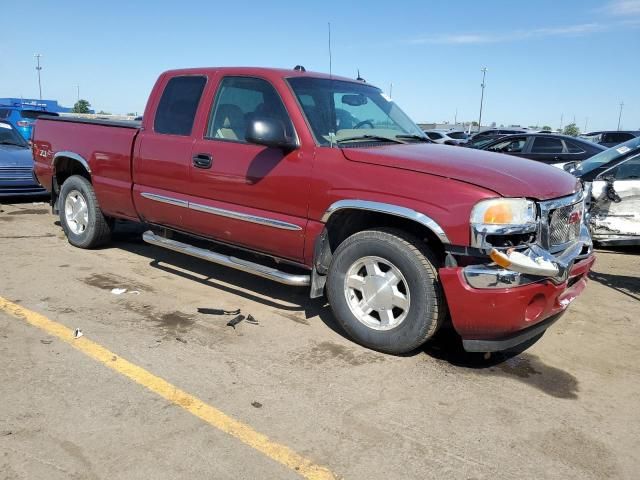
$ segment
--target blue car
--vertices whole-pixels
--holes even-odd
[[[30,109],[17,105],[0,105],[0,121],[5,121],[12,124],[22,136],[25,140],[29,141],[31,137],[33,125],[38,117],[44,115],[49,115],[58,116],[58,113],[42,110]]]
[[[33,196],[48,195],[48,193],[38,182],[35,178],[33,170],[34,165],[31,150],[29,145],[13,126],[11,123],[0,120],[0,197],[11,196]]]

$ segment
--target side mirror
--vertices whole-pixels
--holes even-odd
[[[285,149],[293,149],[297,148],[297,144],[291,139],[287,137],[284,126],[282,121],[273,118],[265,117],[261,117],[250,120],[245,137],[248,142],[269,147]]]
[[[564,170],[570,173],[573,173],[576,169],[578,162],[574,161],[571,161],[564,164],[563,167]]]

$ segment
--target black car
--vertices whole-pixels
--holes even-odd
[[[607,149],[603,146],[574,137],[555,134],[532,133],[526,134],[508,135],[483,145],[480,149],[512,155],[538,161],[549,164],[562,164],[570,162],[580,162]]]
[[[476,133],[467,139],[467,141],[463,146],[479,149],[491,141],[503,137],[507,135],[516,134],[521,134],[526,132],[524,130],[514,129],[506,129],[503,128],[499,129],[489,129]]]
[[[13,126],[10,122],[0,121],[0,197],[6,196],[39,195],[48,195],[47,191],[39,185],[34,176],[33,171],[33,161],[31,149],[28,144]]]
[[[640,136],[640,131],[619,131],[602,131],[592,132],[582,135],[586,139],[604,146],[607,147],[612,147],[628,141],[632,139]]]

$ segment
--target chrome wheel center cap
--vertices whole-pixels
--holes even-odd
[[[380,257],[368,256],[358,260],[350,266],[345,277],[344,293],[351,311],[360,322],[371,328],[378,330],[388,330],[396,327],[405,320],[410,308],[410,294],[407,282],[401,271],[389,261]]]

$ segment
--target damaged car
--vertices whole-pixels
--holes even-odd
[[[575,165],[566,165],[565,168],[583,181],[585,191],[590,192],[587,198],[588,221],[594,241],[601,245],[619,246],[624,245],[640,245],[640,136],[618,145]]]

